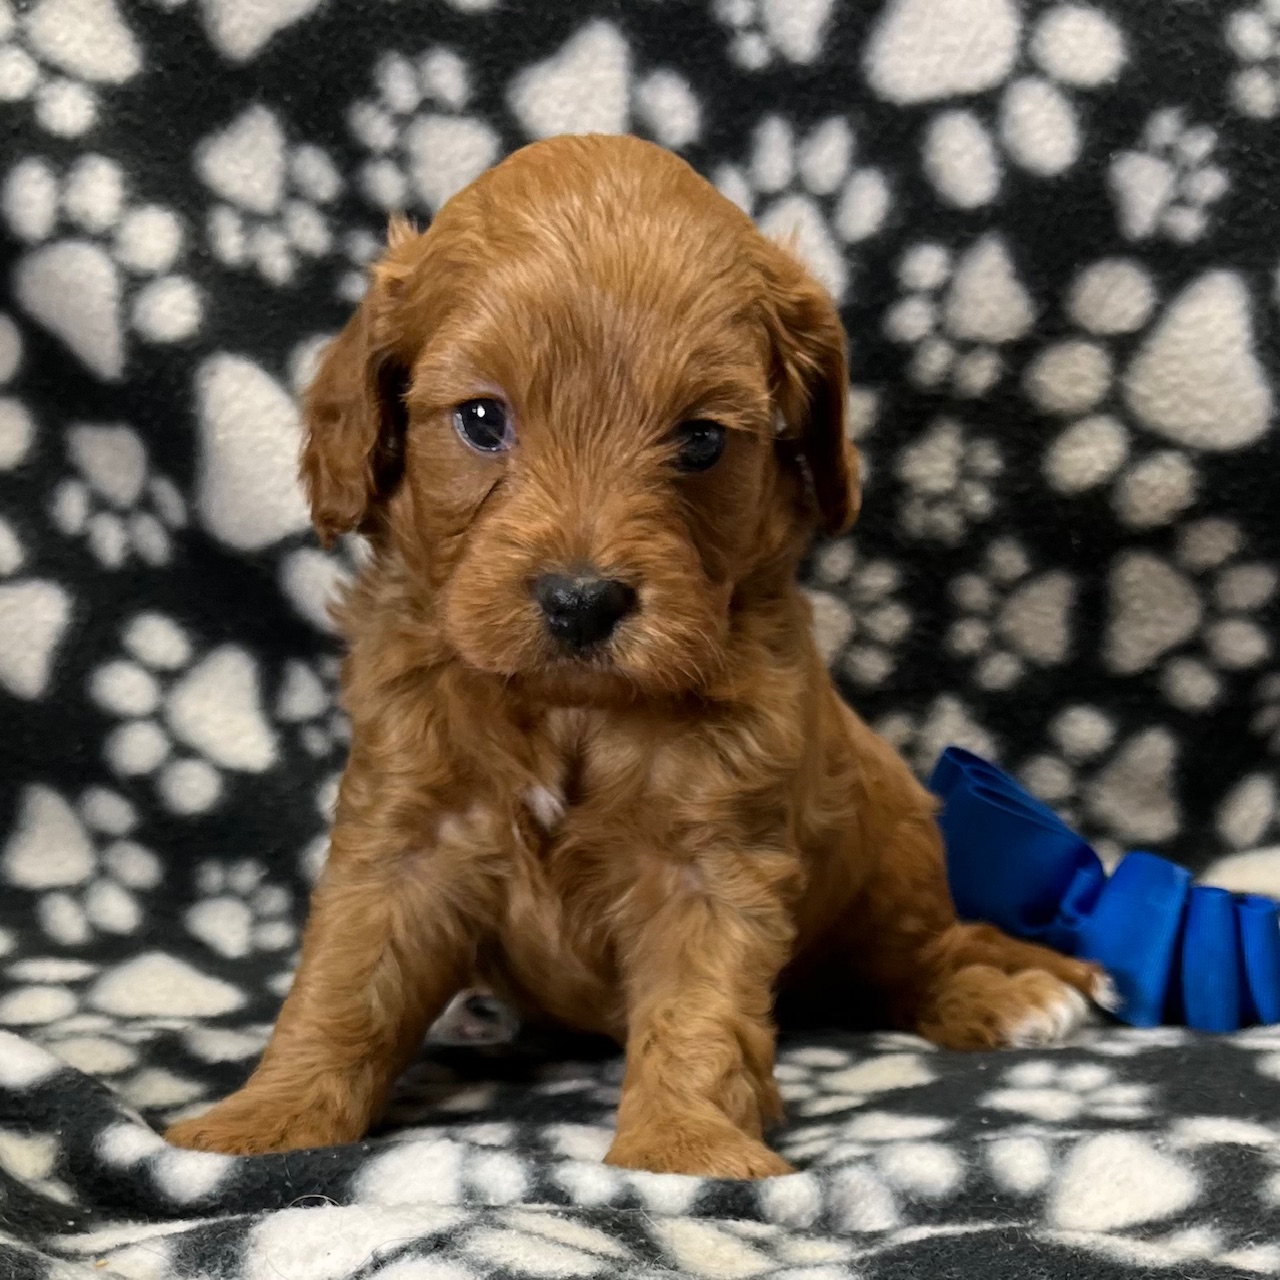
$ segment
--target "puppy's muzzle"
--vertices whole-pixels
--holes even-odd
[[[532,594],[542,612],[548,632],[565,648],[580,654],[602,643],[612,635],[620,621],[636,609],[637,595],[633,588],[622,581],[586,574],[545,574],[536,579],[532,585]]]

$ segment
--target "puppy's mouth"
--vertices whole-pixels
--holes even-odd
[[[607,651],[592,655],[556,656],[535,669],[521,672],[508,680],[509,687],[514,686],[532,700],[550,706],[579,707],[612,707],[631,704],[641,699],[643,693],[628,676],[607,657]]]

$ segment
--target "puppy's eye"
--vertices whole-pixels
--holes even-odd
[[[679,471],[687,473],[703,472],[715,465],[723,453],[726,441],[726,429],[718,423],[703,419],[694,419],[680,424],[674,434],[677,445],[675,464]]]
[[[474,450],[488,453],[499,452],[509,448],[514,442],[514,434],[506,408],[500,401],[490,398],[478,398],[463,402],[454,410],[453,419],[455,428],[465,443]]]

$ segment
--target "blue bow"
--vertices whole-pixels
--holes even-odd
[[[1117,1016],[1134,1027],[1180,1022],[1202,1031],[1229,1032],[1248,1024],[1280,1022],[1280,905],[1273,899],[1194,884],[1189,870],[1141,850],[1125,855],[1109,878],[1095,851],[1051,810],[996,766],[962,749],[949,746],[936,766],[928,786],[944,803],[939,819],[946,847],[950,887],[960,918],[994,923],[1008,933],[1102,965],[1115,982],[1121,1001]]]

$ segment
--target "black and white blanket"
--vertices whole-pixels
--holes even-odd
[[[1062,1051],[958,1056],[895,1035],[810,1034],[785,1041],[778,1066],[790,1116],[776,1143],[803,1171],[755,1186],[623,1173],[603,1167],[619,1073],[617,1056],[583,1042],[428,1047],[383,1131],[350,1148],[244,1160],[166,1149],[156,1128],[235,1086],[252,1066],[285,988],[345,744],[323,602],[355,552],[317,549],[294,478],[298,387],[359,293],[389,209],[427,218],[473,174],[525,140],[565,130],[637,131],[678,150],[803,254],[842,303],[851,336],[855,426],[869,466],[865,516],[852,537],[817,547],[808,570],[820,638],[849,696],[923,771],[950,740],[998,758],[1089,835],[1108,859],[1135,845],[1171,854],[1231,887],[1280,891],[1276,749],[1280,747],[1275,406],[1280,288],[1280,6],[1273,0],[428,0],[0,0],[0,1262],[0,1277],[456,1280],[477,1276],[891,1277],[1235,1276],[1280,1274],[1280,1029],[1221,1038],[1098,1027]]]

